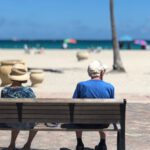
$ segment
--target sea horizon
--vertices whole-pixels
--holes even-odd
[[[0,39],[0,49],[24,49],[25,46],[29,48],[33,48],[40,49],[38,48],[51,49],[63,49],[63,47],[64,39]],[[112,40],[108,39],[88,39],[76,39],[76,43],[72,44],[73,43],[67,43],[68,48],[71,49],[112,49]],[[139,45],[135,45],[134,40],[132,41],[123,41],[124,45],[123,43],[122,49],[134,49],[136,50],[141,49],[141,46]],[[150,40],[145,40],[148,44],[149,46],[150,44]],[[130,44],[130,48],[129,47]]]

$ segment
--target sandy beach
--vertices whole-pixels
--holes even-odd
[[[58,97],[68,98],[72,97],[72,95],[77,83],[80,81],[88,80],[89,79],[88,75],[86,71],[89,63],[94,60],[100,60],[109,67],[106,74],[104,78],[107,82],[111,82],[115,87],[116,99],[126,99],[129,101],[149,101],[150,95],[149,90],[150,92],[150,85],[149,87],[150,79],[150,51],[146,51],[138,50],[140,51],[129,50],[125,50],[121,51],[121,55],[124,66],[126,70],[126,73],[107,73],[112,69],[113,59],[113,54],[111,50],[105,50],[98,53],[90,53],[89,59],[81,61],[77,61],[76,54],[78,50],[48,50],[41,54],[25,54],[23,50],[4,50],[0,49],[0,61],[4,60],[15,59],[19,59],[24,60],[29,68],[41,68],[59,70],[63,72],[61,73],[49,72],[45,72],[44,82],[38,87],[33,89],[38,97],[42,98],[49,97],[55,97],[60,98]],[[26,84],[29,86],[31,85],[30,81]]]
[[[116,91],[116,99],[127,99],[127,110],[126,117],[127,115],[126,124],[126,149],[129,150],[142,150],[140,149],[149,150],[149,130],[150,132],[149,123],[149,108],[150,88],[149,84],[150,80],[150,51],[127,51],[123,50],[125,51],[121,51],[121,55],[124,66],[126,70],[126,73],[106,73],[104,80],[112,83],[115,87]],[[24,60],[29,68],[41,68],[59,70],[63,73],[45,72],[44,82],[38,87],[33,89],[37,96],[37,97],[50,98],[68,98],[72,97],[73,92],[76,86],[77,82],[84,80],[88,80],[89,78],[86,71],[89,63],[93,60],[100,60],[109,67],[108,72],[112,69],[112,65],[113,59],[112,51],[103,51],[99,53],[90,53],[89,59],[82,61],[77,61],[76,56],[76,52],[80,50],[69,50],[65,51],[59,50],[51,51],[47,51],[43,54],[25,54],[23,50],[0,50],[0,61],[4,60],[13,59],[19,59]],[[57,150],[71,150],[75,149],[76,141],[74,132],[46,132],[38,132],[32,144],[32,150],[38,149]],[[98,143],[98,133],[94,132],[85,132],[83,135],[83,139],[86,146],[86,150],[93,150],[94,146]],[[10,137],[10,131],[0,131],[1,138],[0,145],[0,149],[4,150],[9,145]],[[112,132],[111,133],[107,132],[107,139],[108,149],[115,150],[116,148],[116,133]],[[21,148],[25,142],[25,140],[27,137],[27,132],[21,132],[17,140],[17,147]],[[31,82],[29,81],[25,86],[30,86]],[[141,144],[137,146],[138,142]]]

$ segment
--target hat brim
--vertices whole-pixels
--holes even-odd
[[[15,81],[27,81],[29,78],[29,74],[27,73],[23,75],[17,75],[19,76],[13,75],[8,75],[9,79]]]

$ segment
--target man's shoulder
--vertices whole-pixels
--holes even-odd
[[[89,83],[89,80],[85,80],[87,81],[82,81],[78,82],[78,86],[83,85],[85,85]]]
[[[103,81],[105,85],[109,87],[110,88],[114,89],[114,85],[111,83]]]

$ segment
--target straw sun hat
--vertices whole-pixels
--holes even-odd
[[[8,76],[11,80],[16,81],[27,81],[29,79],[29,75],[27,71],[27,67],[25,65],[21,64],[16,64],[12,67],[11,72]]]

